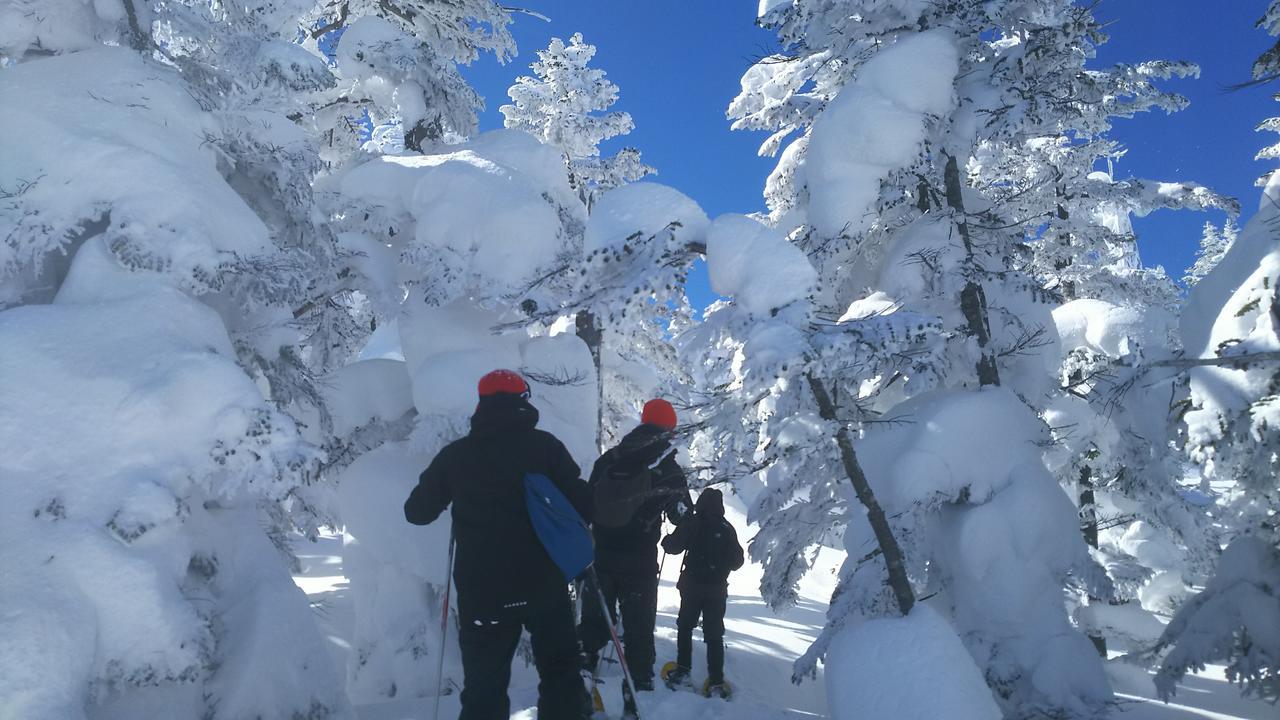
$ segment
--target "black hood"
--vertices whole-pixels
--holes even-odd
[[[528,400],[518,395],[502,393],[481,398],[470,421],[471,429],[469,434],[473,437],[481,437],[514,431],[527,431],[535,428],[539,419],[539,414],[536,408],[530,404]]]
[[[654,462],[671,446],[669,431],[655,425],[641,424],[626,435],[615,448],[622,461],[636,461],[648,464]]]
[[[723,497],[720,490],[713,488],[708,488],[703,490],[698,499],[696,505],[696,510],[697,514],[708,517],[724,517],[724,512]]]

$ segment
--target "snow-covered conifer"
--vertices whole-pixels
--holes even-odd
[[[770,321],[797,316],[767,344],[759,321],[744,324],[740,298],[714,312],[699,344],[719,365],[711,382],[732,400],[734,412],[712,402],[707,416],[741,415],[748,439],[722,429],[701,446],[714,458],[748,458],[737,470],[763,470],[751,517],[761,524],[751,553],[766,566],[763,590],[770,603],[787,602],[815,544],[842,531],[849,554],[824,634],[796,669],[806,673],[845,623],[911,607],[901,599],[919,587],[934,589],[1008,715],[1056,714],[1087,716],[1101,711],[1111,696],[1096,653],[1068,622],[1061,592],[1067,584],[1107,600],[1112,584],[1086,550],[1072,505],[1038,457],[1049,431],[1034,420],[1058,393],[1059,338],[1051,313],[1065,287],[1046,289],[1039,268],[1049,266],[1077,286],[1105,283],[1094,268],[1067,269],[1098,258],[1108,265],[1129,263],[1132,284],[1150,284],[1133,263],[1132,240],[1103,222],[1107,202],[1126,211],[1225,204],[1219,196],[1190,183],[1164,185],[1091,176],[1093,162],[1113,151],[1100,137],[1110,119],[1152,108],[1177,109],[1184,101],[1153,86],[1156,79],[1194,72],[1186,63],[1153,63],[1094,72],[1083,67],[1102,35],[1089,10],[1064,1],[823,3],[798,1],[762,3],[763,23],[777,30],[784,50],[753,65],[729,111],[737,127],[773,131],[760,151],[782,155],[765,188],[771,223],[805,254],[816,273],[811,307],[766,308]],[[814,339],[841,334],[866,337],[864,354],[823,356]],[[877,509],[859,512],[846,483],[867,484],[888,517],[889,532],[875,526]],[[989,458],[1028,457],[1019,467],[969,474],[970,452]],[[761,386],[746,382],[754,355],[771,360]],[[1046,668],[1070,666],[1079,672],[1062,683],[1040,683]],[[1041,523],[1033,528],[1014,519],[1034,505]],[[1005,432],[994,425],[1020,415],[1029,421]],[[886,557],[888,534],[900,545],[902,558]],[[991,423],[989,431],[965,443],[974,424]],[[1007,558],[995,546],[1021,548]],[[1000,542],[979,542],[990,531]]]
[[[1275,230],[1280,189],[1274,173],[1258,211],[1215,267],[1192,289],[1180,322],[1187,356],[1180,364],[1189,369],[1190,395],[1185,407],[1186,447],[1191,459],[1199,465],[1207,487],[1219,497],[1217,515],[1230,543],[1223,553],[1215,575],[1200,594],[1181,607],[1161,639],[1159,648],[1170,648],[1157,679],[1161,692],[1168,697],[1183,674],[1212,661],[1227,661],[1229,675],[1251,693],[1274,700],[1280,653],[1274,623],[1257,618],[1274,618],[1280,607],[1277,549],[1280,545],[1280,491],[1275,483],[1280,421],[1276,374],[1280,356],[1280,322],[1277,318],[1277,284],[1280,280],[1280,241]]]
[[[387,319],[371,339],[371,346],[384,342],[392,351],[363,358],[334,375],[335,421],[352,430],[350,437],[384,443],[336,468],[340,512],[346,524],[345,554],[356,611],[356,631],[349,671],[351,696],[360,701],[436,694],[434,667],[444,647],[436,622],[442,600],[449,531],[447,517],[425,528],[386,521],[401,514],[403,501],[435,451],[467,432],[467,421],[475,407],[476,382],[485,372],[503,367],[522,372],[530,383],[542,427],[561,438],[581,467],[588,468],[596,456],[596,374],[587,346],[568,327],[543,325],[536,309],[552,306],[563,266],[580,256],[586,209],[570,186],[561,151],[522,132],[503,129],[431,153],[386,156],[349,168],[329,180],[328,190],[341,216],[335,223],[342,242],[361,249],[368,276],[376,279],[379,316]],[[454,657],[444,681],[459,681],[460,667]]]
[[[560,38],[553,38],[546,49],[538,51],[538,60],[531,65],[534,77],[521,76],[507,92],[513,103],[501,107],[506,127],[526,131],[543,142],[561,149],[566,157],[573,185],[589,208],[599,193],[622,184],[637,180],[654,171],[640,162],[639,152],[633,148],[625,148],[611,157],[601,157],[600,142],[628,134],[634,126],[630,115],[622,111],[608,111],[618,98],[618,86],[606,79],[604,70],[587,67],[596,52],[595,46],[585,43],[580,33],[575,33],[567,46]]]
[[[250,318],[261,319],[305,287],[306,266],[285,252],[289,242],[275,236],[268,198],[250,192],[219,146],[228,126],[205,105],[191,77],[132,49],[86,45],[58,46],[59,53],[15,51],[18,61],[0,71],[0,94],[18,100],[1,106],[0,231],[12,240],[0,252],[0,333],[5,335],[0,429],[6,447],[28,449],[0,460],[6,501],[5,605],[26,609],[6,614],[0,692],[22,717],[82,717],[98,706],[123,702],[137,715],[167,715],[179,706],[209,717],[348,715],[348,706],[302,596],[261,527],[283,507],[304,503],[320,457],[288,417],[262,397],[265,387],[238,367],[241,341],[278,350],[279,328],[258,332]]]
[[[372,148],[390,151],[401,149],[419,150],[447,138],[460,139],[474,134],[481,99],[460,74],[457,65],[473,63],[483,52],[491,52],[503,63],[514,54],[515,46],[507,26],[511,23],[511,9],[491,0],[458,0],[444,3],[431,0],[322,0],[303,16],[308,46],[321,40],[336,40],[336,71],[340,81],[328,95],[320,99],[305,119],[322,136],[327,161],[343,164],[359,146],[360,126],[366,117],[373,127]]]
[[[1183,278],[1183,283],[1190,290],[1201,280],[1216,266],[1235,241],[1238,234],[1238,229],[1234,220],[1229,218],[1220,229],[1209,222],[1205,223],[1195,261]]]

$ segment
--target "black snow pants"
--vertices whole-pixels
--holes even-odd
[[[479,617],[467,614],[465,606],[460,601],[459,640],[464,672],[464,686],[461,696],[462,709],[458,720],[509,720],[510,702],[507,692],[511,674],[511,665],[523,629],[529,630],[535,663],[539,676],[538,717],[548,720],[580,720],[591,717],[591,704],[581,678],[579,648],[575,632],[572,608],[567,591],[520,607],[504,609],[499,617]]]
[[[727,603],[727,587],[687,583],[680,587],[681,602],[677,622],[677,666],[691,670],[692,656],[692,634],[701,616],[704,640],[707,648],[708,683],[714,686],[724,681],[724,634],[725,630],[724,621]]]
[[[602,569],[596,569],[612,623],[616,624],[620,611],[622,622],[622,640],[627,666],[638,689],[652,687],[655,657],[654,634],[655,630],[658,581],[656,575],[640,575],[612,573]],[[582,620],[579,630],[583,651],[589,655],[597,655],[611,640],[609,627],[600,608],[598,596],[589,578],[584,585]]]

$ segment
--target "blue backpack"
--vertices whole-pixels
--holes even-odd
[[[562,492],[546,475],[535,473],[525,475],[525,498],[531,524],[543,547],[564,575],[567,582],[572,582],[590,566],[594,559],[594,549],[591,535],[586,523]]]

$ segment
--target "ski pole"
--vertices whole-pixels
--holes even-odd
[[[609,628],[611,639],[623,671],[624,679],[632,698],[636,698],[636,691],[622,645],[617,634],[616,626],[609,615],[608,606],[597,575],[593,565],[589,568],[591,579],[595,587],[601,610],[604,615],[604,620]],[[638,704],[636,710],[637,720],[639,720]]]
[[[444,593],[442,605],[443,607],[441,623],[440,644],[437,668],[437,692],[435,696],[432,716],[434,720],[439,720],[440,697],[443,693],[443,672],[449,610],[452,575],[455,551],[455,541],[451,531],[448,555],[448,563]]]

